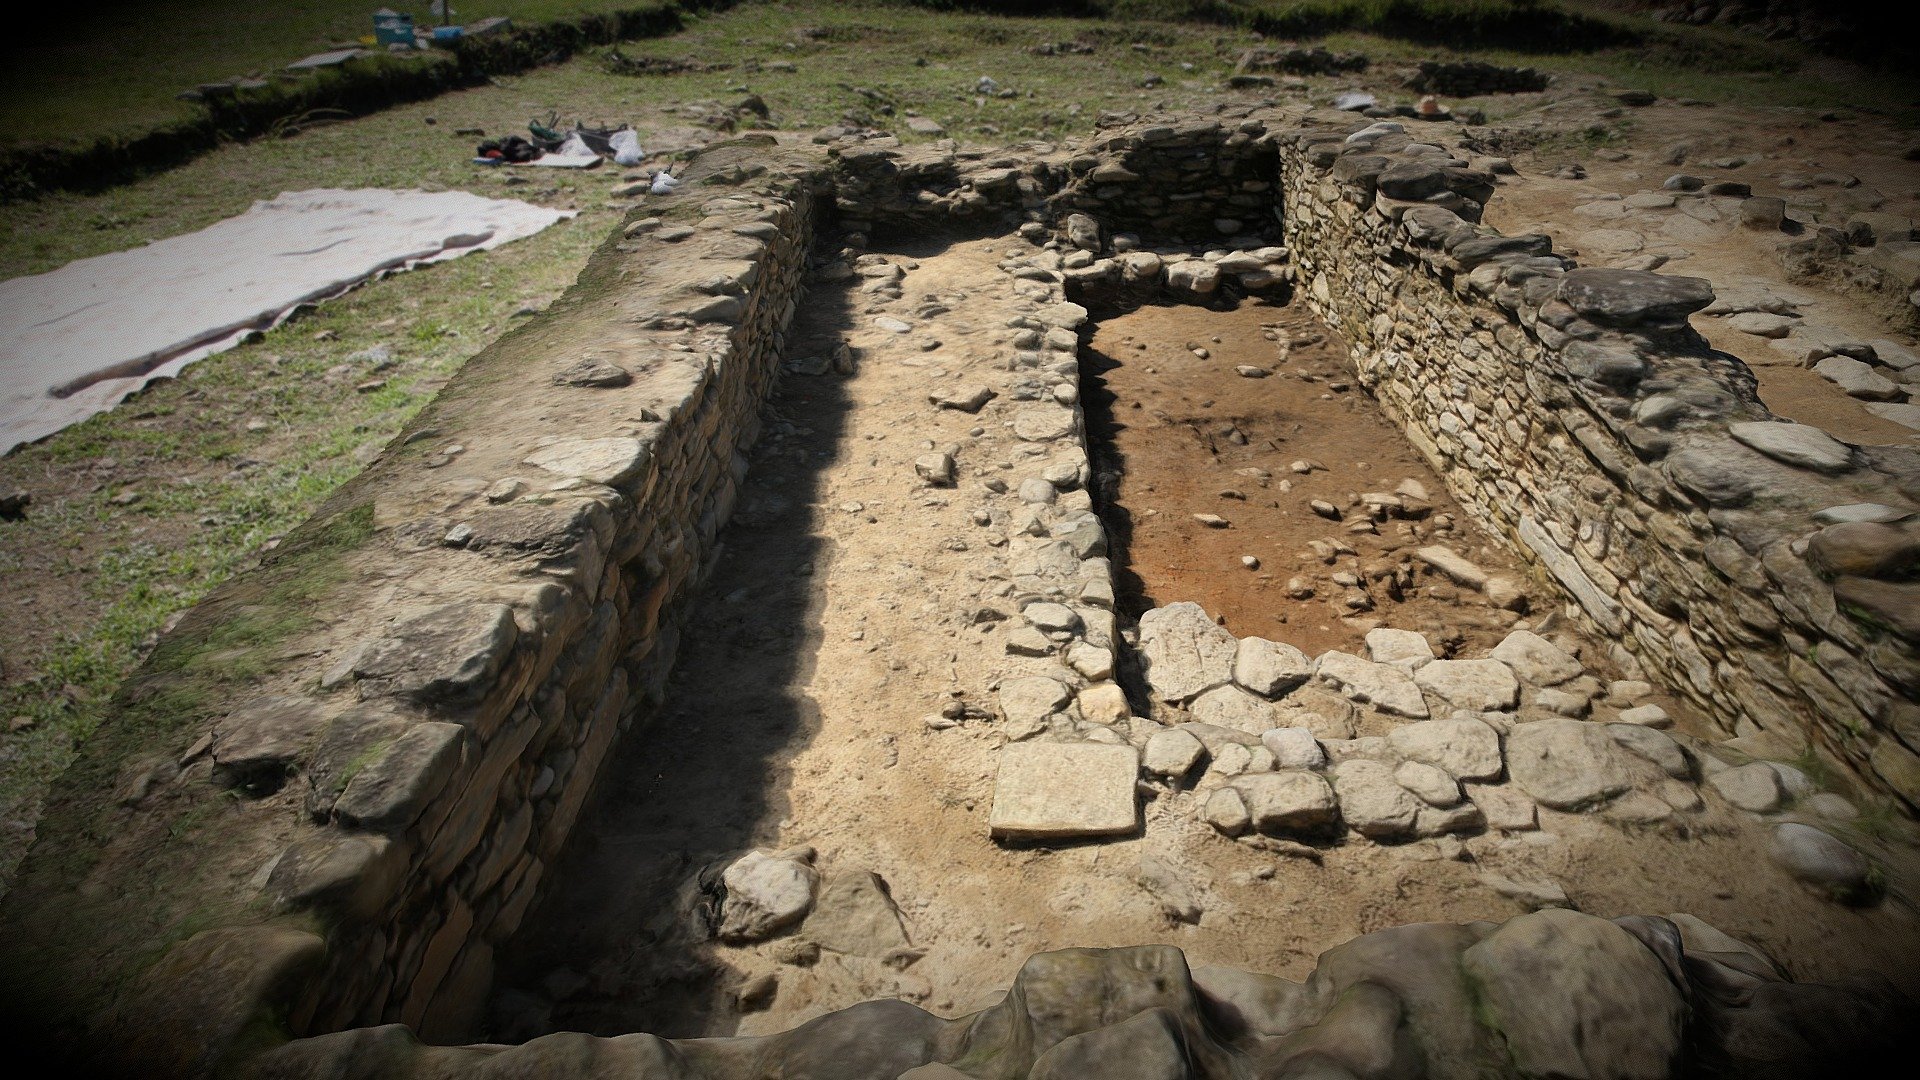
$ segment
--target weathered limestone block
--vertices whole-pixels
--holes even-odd
[[[1181,602],[1148,611],[1141,616],[1139,648],[1149,684],[1160,699],[1174,703],[1190,700],[1209,688],[1230,682],[1239,645],[1233,635],[1216,624],[1197,603]]]
[[[1138,831],[1139,819],[1135,786],[1140,763],[1133,747],[1082,743],[1011,743],[1001,748],[999,769],[989,827],[995,839],[1038,840],[1125,835]]]

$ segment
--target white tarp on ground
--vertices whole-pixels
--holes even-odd
[[[434,262],[530,236],[573,214],[518,201],[491,199],[463,192],[323,189],[282,194],[207,228],[135,249],[76,261],[49,273],[0,282],[0,455],[106,409],[155,378],[173,376],[187,364],[236,345],[249,331],[272,327],[297,305],[332,297],[379,273]]]

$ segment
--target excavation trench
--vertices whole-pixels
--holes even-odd
[[[1356,378],[1343,341],[1302,306],[1249,297],[1217,310],[1195,304],[1152,303],[1094,308],[1097,325],[1081,355],[1096,498],[1114,546],[1118,603],[1129,618],[1178,599],[1197,602],[1235,634],[1285,640],[1312,656],[1333,649],[1364,654],[1366,631],[1383,626],[1421,631],[1447,653],[1494,646],[1526,611],[1523,568],[1477,528]],[[1431,545],[1447,546],[1492,576],[1504,576],[1518,594],[1496,607],[1480,589],[1463,586],[1413,553]]]
[[[1194,600],[1236,634],[1367,655],[1366,631],[1380,626],[1423,631],[1440,655],[1482,655],[1523,617],[1604,667],[1599,649],[1574,637],[1514,562],[1479,533],[1355,378],[1340,339],[1298,305],[1217,295],[1207,307],[1154,295],[1097,301],[1073,351],[1027,366],[1004,346],[1025,305],[1002,238],[950,241],[868,254],[860,277],[809,289],[788,338],[789,368],[774,396],[718,565],[686,626],[662,714],[620,746],[530,922],[503,951],[481,1037],[514,1043],[559,1030],[687,1037],[774,1032],[870,998],[901,998],[948,1017],[989,1005],[1033,951],[1155,942],[1180,945],[1192,961],[1302,977],[1320,952],[1357,934],[1397,923],[1503,917],[1512,901],[1475,884],[1479,866],[1536,866],[1542,845],[1485,834],[1480,849],[1329,840],[1309,849],[1230,841],[1202,820],[1202,804],[1227,779],[1218,768],[1156,784],[1137,829],[1102,842],[1008,843],[989,836],[1000,750],[1012,742],[1132,742],[1191,716],[1151,701],[1126,638],[1146,608]],[[1089,686],[1062,646],[1036,655],[1022,640],[1023,551],[1079,514],[1079,487],[1101,517],[1122,639],[1111,643],[1128,697],[1122,715],[1094,716],[1090,705],[1023,726],[1000,691],[1037,675]],[[722,940],[723,868],[754,847],[812,864],[816,902],[805,918],[753,940]],[[1018,439],[1008,418],[1031,401],[1077,395],[1092,467],[1084,485],[1056,484],[1051,505],[1021,498],[1023,480],[1074,457],[1073,443]],[[1583,879],[1624,883],[1659,840],[1597,830],[1550,857]],[[1317,710],[1316,733],[1329,739],[1381,737],[1405,721],[1308,686],[1291,696]],[[1502,608],[1411,554],[1444,545],[1516,589]],[[934,405],[978,384],[1001,387],[977,413]],[[952,485],[916,476],[918,462],[944,451],[958,463]],[[869,290],[898,266],[907,310]],[[1746,857],[1723,847],[1692,853],[1712,866]],[[907,331],[876,326],[879,311],[897,311]],[[837,373],[830,359],[845,344],[858,359]],[[1655,903],[1624,887],[1623,908]]]
[[[1768,422],[1738,361],[1707,349],[1684,320],[1707,299],[1698,280],[1576,267],[1537,236],[1500,237],[1476,225],[1495,183],[1450,150],[1380,126],[1354,133],[1239,113],[1128,126],[1077,145],[980,153],[842,139],[822,158],[756,135],[713,147],[597,252],[563,306],[492,347],[261,576],[317,616],[212,726],[104,749],[67,802],[114,806],[58,819],[70,838],[114,838],[104,860],[31,857],[7,903],[32,911],[9,951],[52,985],[113,1004],[88,1023],[224,1055],[259,1016],[285,1017],[293,1075],[437,1074],[497,1053],[502,1069],[574,1054],[685,1054],[708,1062],[850,1040],[907,1049],[868,1070],[888,1077],[961,1051],[890,1038],[909,1027],[986,1047],[1035,1029],[1063,995],[1103,1026],[1132,991],[1093,972],[950,1026],[992,1005],[1023,971],[1147,963],[1156,988],[1356,969],[1329,950],[1389,926],[1463,942],[1534,908],[1573,904],[1614,935],[1604,917],[1683,911],[1754,942],[1802,982],[1875,971],[1912,986],[1907,913],[1893,904],[1836,911],[1910,871],[1903,849],[1858,827],[1862,790],[1820,791],[1795,751],[1905,777],[1880,719],[1912,661],[1838,602],[1897,600],[1899,581],[1820,578],[1819,514],[1888,511],[1900,459]],[[1805,887],[1774,841],[1809,820],[1875,859],[1825,893]],[[275,922],[215,922],[146,970],[90,963],[140,927],[244,909]],[[204,693],[199,665],[159,651],[116,715]],[[227,594],[183,625],[208,644],[253,634]],[[290,782],[239,804],[220,776],[265,761]],[[561,1031],[689,1037],[790,1033],[762,1043],[540,1039]],[[1670,939],[1640,958],[1669,995]],[[1456,993],[1459,947],[1451,945],[1429,988]],[[1028,958],[1056,949],[1169,949]],[[425,1043],[523,1043],[415,1053]],[[217,807],[221,833],[186,828]],[[1487,1022],[1456,999],[1460,1030]]]

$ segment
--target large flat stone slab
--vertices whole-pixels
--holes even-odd
[[[1412,677],[1418,687],[1437,696],[1455,707],[1472,711],[1508,710],[1514,707],[1518,700],[1519,685],[1513,670],[1499,659],[1476,660],[1435,660],[1419,668]]]
[[[1390,731],[1387,738],[1394,752],[1404,759],[1435,766],[1462,780],[1491,780],[1501,775],[1503,764],[1499,734],[1494,729],[1480,720],[1468,716],[1403,725]]]
[[[1510,633],[1491,653],[1492,658],[1507,664],[1520,679],[1535,686],[1553,686],[1578,677],[1585,672],[1579,661],[1553,643],[1529,631],[1517,630]]]
[[[1382,711],[1409,718],[1425,720],[1430,712],[1415,681],[1397,667],[1370,662],[1348,653],[1330,650],[1316,661],[1316,672],[1319,678],[1355,701],[1371,704]]]
[[[1129,835],[1139,831],[1135,783],[1139,761],[1133,747],[1088,743],[1016,743],[1003,746],[989,826],[994,839],[1040,840]]]
[[[1507,757],[1509,773],[1515,784],[1543,805],[1562,810],[1580,810],[1611,799],[1632,787],[1635,779],[1627,761],[1603,725],[1558,718],[1517,725],[1508,736]]]
[[[1729,434],[1738,441],[1770,457],[1788,464],[1827,473],[1843,472],[1852,466],[1851,450],[1818,428],[1803,424],[1786,422],[1748,422],[1729,425]]]
[[[1157,698],[1174,703],[1186,702],[1209,688],[1230,682],[1238,646],[1233,635],[1213,622],[1200,605],[1190,602],[1179,602],[1145,612],[1139,620],[1139,647],[1149,683]]]
[[[1276,722],[1273,707],[1265,700],[1232,683],[1210,689],[1198,696],[1188,707],[1188,713],[1198,722],[1241,731],[1257,736],[1274,727]]]

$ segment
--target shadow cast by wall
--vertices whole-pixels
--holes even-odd
[[[502,955],[486,1038],[517,1043],[556,1030],[608,1036],[644,1031],[671,1038],[733,1034],[738,1017],[733,996],[741,976],[726,960],[707,920],[716,897],[702,890],[733,857],[757,846],[772,846],[789,809],[788,761],[821,730],[819,707],[801,690],[817,663],[826,593],[815,581],[834,555],[832,541],[813,533],[808,516],[824,495],[851,408],[847,379],[833,371],[809,376],[787,367],[763,411],[763,428],[732,519],[722,532],[716,563],[686,623],[663,707],[623,736],[539,906]],[[808,286],[788,331],[784,359],[829,356],[844,342],[863,298],[855,280]],[[952,239],[888,237],[887,253],[930,259]]]

